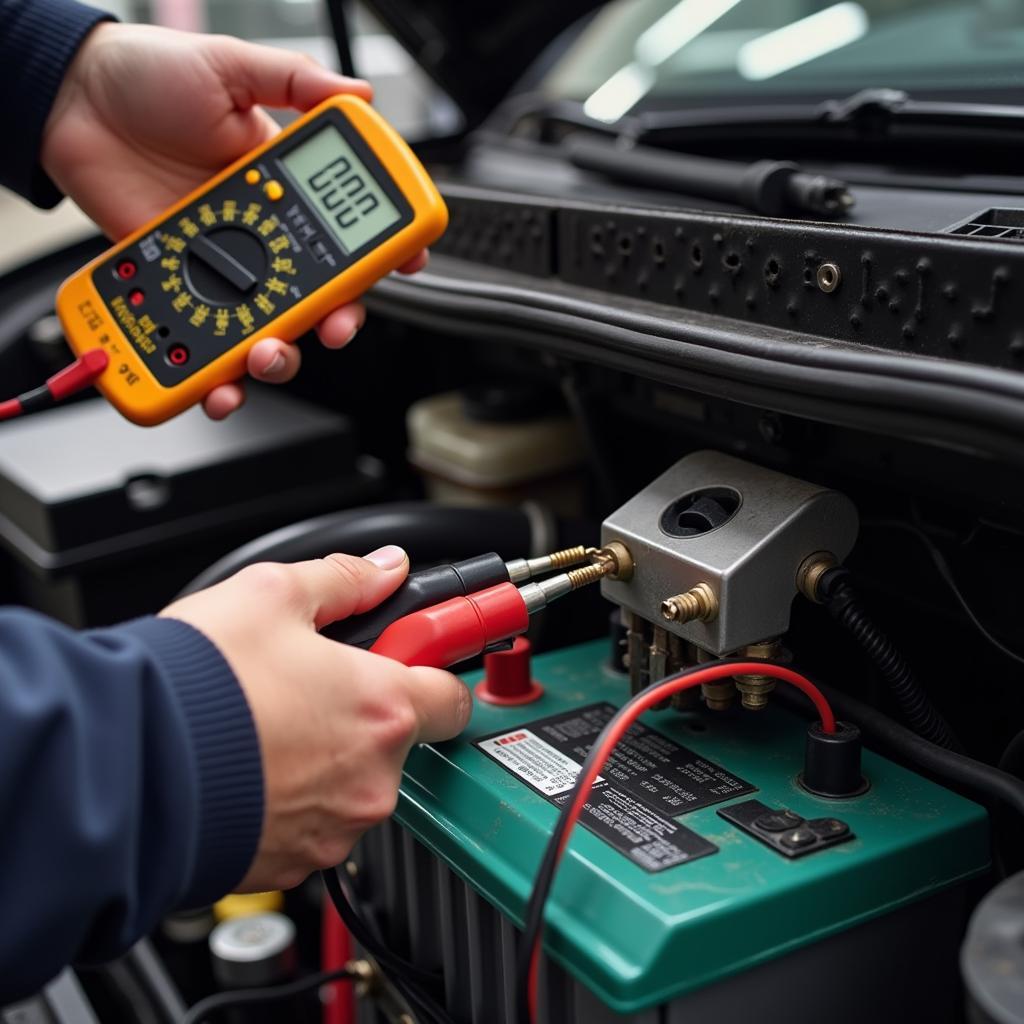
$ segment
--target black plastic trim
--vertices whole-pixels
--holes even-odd
[[[522,278],[522,284],[508,284],[511,274],[499,275],[452,259],[436,258],[430,270],[408,279],[382,280],[368,297],[369,304],[390,316],[453,333],[502,338],[572,359],[596,363],[712,396],[831,423],[979,451],[1021,465],[1024,459],[1024,375],[871,349],[855,350],[827,345],[820,339],[694,314],[670,318],[654,304],[617,301],[613,307],[600,293]]]

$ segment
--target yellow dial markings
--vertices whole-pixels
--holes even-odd
[[[198,212],[200,220],[204,226],[211,226],[216,223],[217,217],[209,203],[204,203],[199,207]]]
[[[200,229],[190,217],[183,217],[178,221],[178,225],[183,234],[190,238],[194,238],[199,233]]]
[[[290,247],[290,243],[288,237],[282,234],[272,239],[268,242],[268,247],[272,253],[277,254]]]
[[[260,294],[255,297],[253,301],[255,306],[266,315],[270,315],[276,307],[267,294]]]
[[[225,336],[229,326],[231,318],[231,314],[228,309],[223,307],[217,309],[215,313],[215,325],[214,334],[217,336]]]
[[[261,203],[251,202],[247,206],[242,218],[242,222],[248,226],[252,226],[258,221],[262,211]]]
[[[276,274],[286,274],[293,275],[298,272],[294,265],[293,259],[277,256],[273,260],[271,265]]]
[[[259,225],[257,229],[258,233],[264,237],[268,236],[279,227],[279,220],[275,217],[271,216],[263,220]]]
[[[234,222],[237,212],[237,202],[232,199],[226,199],[223,204],[221,212],[222,220],[226,222]]]

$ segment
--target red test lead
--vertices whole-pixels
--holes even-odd
[[[85,353],[74,362],[47,379],[44,385],[11,399],[0,402],[0,420],[10,419],[28,412],[40,411],[94,384],[108,366],[109,359],[105,350],[95,349]]]
[[[575,570],[517,588],[511,583],[503,583],[473,594],[457,597],[403,617],[385,629],[369,650],[408,665],[444,668],[480,654],[495,645],[511,639],[527,631],[530,615],[548,606],[551,602],[603,577],[613,571],[612,563],[601,563]]]

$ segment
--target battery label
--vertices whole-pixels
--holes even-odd
[[[570,790],[580,769],[580,764],[554,748],[531,731],[524,728],[479,741],[477,745],[482,751],[528,783],[539,793],[550,798]]]
[[[648,871],[655,872],[713,853],[718,847],[672,819],[677,816],[755,790],[753,786],[656,731],[638,723],[629,729],[596,781],[580,819],[580,823]],[[476,741],[478,748],[555,805],[563,806],[593,741],[617,709],[604,702],[557,715]]]

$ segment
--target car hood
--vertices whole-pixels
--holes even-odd
[[[579,18],[603,5],[601,0],[562,0],[537,4],[459,0],[365,0],[367,6],[409,52],[419,65],[440,85],[463,111],[468,129],[477,125],[491,112],[549,43]]]

